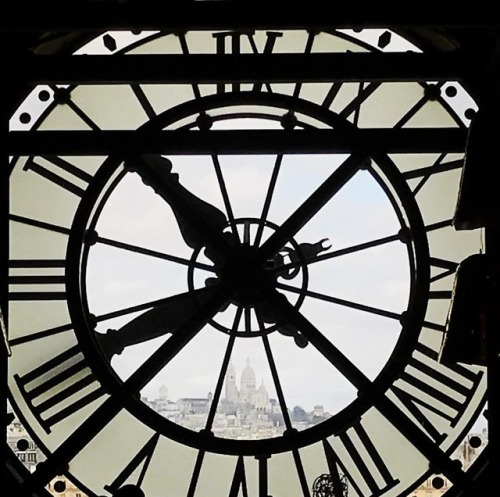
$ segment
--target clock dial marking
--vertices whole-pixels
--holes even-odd
[[[135,484],[140,488],[147,472],[158,443],[160,435],[157,433],[152,436],[123,469],[120,474],[116,476],[112,483],[104,487],[107,491],[113,494],[126,483],[130,476],[142,465],[140,473]]]
[[[461,365],[445,366],[437,361],[437,353],[419,342],[413,355],[403,373],[390,389],[395,395],[398,403],[402,403],[412,416],[432,439],[441,444],[448,434],[439,431],[439,428],[431,420],[445,421],[446,426],[454,427],[460,419],[465,408],[473,397],[482,377],[482,372],[474,372]],[[434,417],[427,415],[426,411],[434,412]]]
[[[261,456],[257,458],[258,460],[258,476],[259,480],[258,491],[258,497],[269,497],[268,486],[268,462],[269,456]]]
[[[65,260],[10,259],[9,264],[9,269],[13,270],[12,272],[18,271],[18,273],[9,275],[9,285],[14,285],[24,287],[28,287],[23,291],[14,290],[9,293],[9,299],[18,301],[41,300],[64,300],[66,297],[66,291],[53,290],[53,285],[65,285],[65,278],[64,274]]]
[[[263,49],[260,53],[255,41],[254,36],[254,31],[241,32],[237,31],[229,31],[227,32],[217,32],[212,35],[216,43],[216,54],[221,55],[229,54],[236,55],[242,53],[242,40],[244,37],[248,39],[252,53],[257,54],[261,53],[266,54],[270,54],[273,52],[277,39],[284,35],[280,32],[270,31],[265,31],[266,41]],[[226,92],[226,85],[223,83],[217,83],[217,93],[222,93]],[[239,92],[241,88],[240,83],[235,82],[230,85],[233,92]],[[263,83],[254,83],[252,90],[257,92],[262,91]],[[265,83],[266,89],[270,92],[272,92],[271,84]],[[229,47],[227,41],[230,41]]]
[[[31,171],[39,175],[79,197],[82,197],[86,188],[92,179],[92,175],[89,174],[65,159],[54,155],[50,155],[40,157],[53,166],[50,170],[46,165],[40,163],[39,158],[30,157],[23,168],[26,171]],[[65,172],[67,177],[69,175],[70,180],[63,176]]]
[[[9,345],[12,347],[40,339],[68,331],[74,328],[72,323],[68,323],[63,325],[54,327],[25,335],[11,339],[9,339]]]
[[[238,497],[241,488],[242,497],[248,497],[248,493],[247,482],[243,457],[239,456],[237,461],[233,478],[228,496],[229,497]]]
[[[70,235],[70,230],[67,228],[42,221],[13,214],[9,214],[9,220],[26,225],[35,227],[49,231],[66,235]]]
[[[303,464],[300,453],[298,449],[294,449],[292,452],[296,470],[298,475],[299,480],[302,491],[303,497],[310,497],[310,492],[309,487],[304,469]]]
[[[194,497],[196,489],[198,483],[202,468],[203,462],[205,455],[205,450],[199,450],[197,456],[190,481],[189,487],[187,493],[187,497]]]
[[[31,371],[21,376],[16,374],[14,377],[26,401],[30,406],[33,413],[44,430],[49,434],[53,426],[97,399],[103,396],[105,392],[102,387],[97,381],[85,362],[78,346],[74,346],[43,363]],[[61,406],[57,412],[50,414],[56,406]],[[94,389],[90,391],[88,387],[94,383]]]
[[[438,274],[431,276],[430,280],[431,284],[442,279],[452,275],[457,271],[458,263],[444,259],[435,257],[431,257],[430,260],[431,267],[436,268],[444,270]]]
[[[341,482],[336,466],[339,466],[359,497],[378,496],[399,483],[398,479],[393,476],[381,457],[362,424],[360,419],[348,429],[336,437],[342,444],[348,457],[346,459],[340,456],[338,451],[335,451],[327,440],[322,441],[330,472],[333,468],[334,481]],[[354,464],[358,474],[349,469]],[[377,473],[372,473],[375,468]]]

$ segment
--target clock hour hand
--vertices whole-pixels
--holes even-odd
[[[133,319],[119,329],[110,329],[104,334],[96,332],[95,337],[104,355],[109,361],[115,354],[121,354],[126,347],[144,342],[154,338],[160,337],[168,333],[172,334],[195,312],[196,308],[205,303],[217,290],[215,286],[210,286],[195,291],[174,295],[163,302]]]
[[[172,171],[172,162],[168,159],[158,155],[145,155],[132,158],[126,161],[125,166],[128,170],[138,173],[145,184],[149,186],[169,204],[174,214],[182,236],[186,244],[193,249],[205,246],[207,255],[214,263],[222,259],[228,248],[228,242],[222,231],[229,224],[226,215],[219,209],[196,196],[180,184],[178,174]]]

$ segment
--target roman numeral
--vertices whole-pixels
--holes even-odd
[[[254,54],[264,53],[265,54],[270,54],[273,52],[277,38],[282,37],[284,33],[271,31],[266,31],[266,42],[262,52],[260,52],[255,42],[253,31],[245,32],[232,32],[219,32],[212,35],[216,41],[216,53],[221,55],[226,54],[233,54],[237,55],[241,53],[242,38],[246,37]],[[217,86],[217,93],[225,93],[225,84],[220,82]],[[257,92],[262,90],[263,83],[254,83],[252,90]],[[240,91],[240,83],[231,83],[232,91],[236,92]],[[269,92],[273,91],[267,82],[266,87]]]
[[[150,439],[139,451],[110,485],[105,485],[105,489],[113,495],[124,483],[126,483],[129,477],[142,465],[142,467],[138,476],[135,484],[140,488],[150,464],[160,436],[158,432],[150,438]]]
[[[228,497],[238,497],[241,488],[242,497],[248,497],[247,481],[246,476],[243,458],[242,456],[239,456],[236,466]]]
[[[69,192],[79,197],[82,197],[86,187],[91,180],[93,176],[58,156],[51,155],[38,157],[38,162],[36,161],[34,157],[30,157],[23,168],[26,171],[32,171],[55,184],[63,188]],[[39,159],[43,159],[47,164],[41,163]]]
[[[439,443],[443,441],[447,434],[443,432],[443,426],[454,427],[458,422],[462,414],[476,391],[482,376],[482,372],[474,372],[461,365],[445,366],[437,362],[437,353],[423,344],[418,344],[414,354],[400,378],[391,388],[398,400],[410,413],[431,439]],[[429,416],[429,412],[435,416]]]
[[[341,457],[327,441],[323,440],[323,446],[333,485],[340,491],[343,485],[341,481],[342,477],[338,469],[339,468],[359,497],[378,497],[400,482],[393,477],[360,421],[358,421],[338,437],[348,455]],[[352,471],[353,464],[357,471]]]
[[[437,268],[441,270],[441,272],[430,277],[430,282],[432,283],[454,274],[457,271],[458,263],[451,261],[434,257],[431,257],[430,260],[431,265],[433,268]]]
[[[258,462],[258,472],[259,484],[258,497],[269,497],[268,486],[268,460],[269,456],[257,456]]]
[[[23,286],[23,290],[13,290],[9,292],[9,300],[22,301],[59,300],[65,300],[66,296],[65,290],[61,291],[54,290],[54,285],[65,285],[65,278],[64,274],[65,264],[65,260],[45,260],[25,259],[9,260],[9,285]]]
[[[40,424],[46,432],[50,433],[53,426],[86,406],[103,395],[105,390],[95,381],[94,376],[84,361],[78,346],[73,346],[49,360],[45,363],[22,376],[14,375],[15,380],[26,401]],[[97,387],[90,391],[88,387],[95,383]]]

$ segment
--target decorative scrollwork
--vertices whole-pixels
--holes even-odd
[[[340,477],[337,484],[335,484],[331,474],[322,474],[316,478],[313,484],[312,489],[313,497],[348,497],[348,488],[347,481],[345,476]]]

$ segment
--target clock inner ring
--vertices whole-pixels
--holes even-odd
[[[224,311],[230,306],[240,307],[248,311],[253,310],[263,318],[258,326],[245,326],[244,330],[232,330],[215,319],[210,320],[211,325],[222,332],[244,337],[256,337],[276,331],[289,336],[294,336],[299,346],[306,346],[305,340],[299,336],[296,330],[292,329],[274,309],[269,300],[270,295],[276,291],[278,281],[291,280],[300,284],[300,292],[292,303],[298,310],[303,303],[309,280],[307,260],[330,248],[325,239],[315,243],[299,243],[292,239],[276,254],[263,262],[257,262],[259,248],[256,243],[256,238],[261,238],[257,233],[261,230],[266,236],[280,228],[269,220],[264,222],[257,218],[240,218],[235,220],[238,231],[237,235],[229,232],[228,228],[223,231],[231,247],[230,255],[223,262],[215,264],[215,275],[205,279],[202,284],[206,287],[223,284],[232,288],[231,297],[220,310]],[[196,263],[202,254],[206,252],[206,247],[199,247],[194,251],[191,259],[192,263],[188,272],[188,284],[190,290],[195,296]]]

